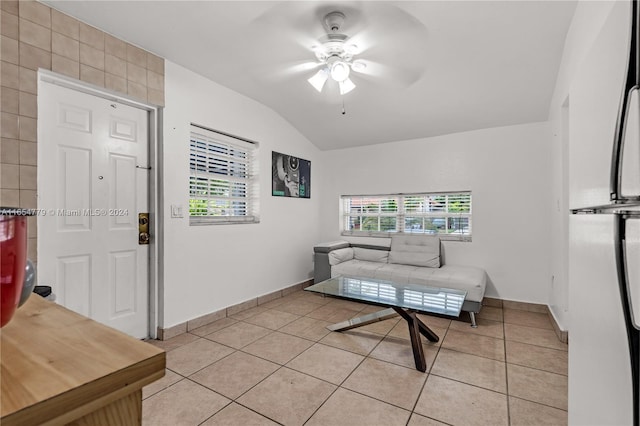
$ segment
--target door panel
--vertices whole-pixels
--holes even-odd
[[[110,197],[109,208],[113,214],[109,216],[110,229],[137,229],[137,215],[123,213],[128,212],[134,212],[136,209],[136,192],[131,188],[131,184],[136,181],[136,157],[111,154],[109,159],[110,163],[110,172],[114,183],[110,187]]]
[[[110,318],[114,318],[135,312],[135,302],[136,296],[135,287],[137,264],[136,255],[136,251],[120,252],[110,253],[109,286],[111,290],[110,296],[112,309],[110,313]]]
[[[62,211],[56,213],[59,231],[82,231],[91,229],[91,216],[72,213],[77,211],[82,212],[91,207],[91,200],[90,174],[91,170],[91,151],[87,149],[59,146],[58,151],[59,172],[57,186],[59,207]]]
[[[91,316],[90,292],[92,280],[91,267],[91,254],[62,257],[57,258],[57,283],[56,296],[65,301],[65,307],[86,316]]]
[[[148,337],[149,246],[138,245],[138,212],[148,212],[148,111],[41,81],[39,89],[38,208],[47,214],[38,217],[38,283],[52,286],[59,303],[91,318],[139,338]]]

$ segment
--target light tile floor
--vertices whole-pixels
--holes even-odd
[[[167,350],[167,369],[165,377],[143,389],[143,425],[316,425],[383,426],[404,425],[567,425],[567,346],[558,340],[546,315],[536,313],[485,306],[478,316],[478,328],[474,329],[466,322],[421,315],[421,319],[441,337],[439,343],[422,342],[429,369],[424,373],[415,370],[406,322],[395,318],[342,333],[328,332],[326,325],[374,311],[379,308],[300,291],[168,340],[150,342]]]

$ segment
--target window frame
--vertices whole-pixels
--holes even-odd
[[[253,141],[208,128],[191,122],[189,144],[189,203],[188,207],[189,225],[247,224],[260,222],[259,213],[258,143]],[[225,209],[224,204],[228,203],[226,208],[230,211],[244,211],[244,214],[195,214],[192,205],[203,201],[207,206],[201,207],[209,213],[217,207],[213,203],[218,202],[218,209]],[[212,194],[215,189],[226,191],[228,195]],[[207,193],[195,194],[198,189]]]
[[[399,234],[406,235],[430,235],[439,236],[442,240],[461,241],[472,241],[473,215],[473,202],[472,191],[468,190],[458,191],[407,193],[355,195],[340,195],[340,231],[342,236],[365,237],[388,237]],[[354,230],[349,228],[353,218],[364,218],[363,217],[378,218],[379,225],[381,217],[396,217],[396,225],[394,230],[380,230],[380,225],[377,230]],[[445,197],[445,211],[441,210],[425,212],[407,211],[406,201],[416,197]],[[358,198],[362,200],[378,200],[378,212],[365,211],[361,204],[359,213],[354,214],[351,204],[347,204]],[[468,212],[450,212],[451,198],[469,195]],[[445,232],[425,232],[424,220],[429,219],[445,219]],[[446,232],[450,225],[450,219],[460,219],[461,217],[468,220],[467,233],[458,233]],[[423,218],[421,231],[409,231],[405,229],[407,218]],[[383,211],[382,203],[396,201],[397,211],[393,212]]]

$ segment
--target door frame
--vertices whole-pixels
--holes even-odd
[[[121,103],[148,112],[148,162],[151,169],[149,174],[148,189],[150,224],[149,262],[148,281],[148,334],[150,338],[157,338],[158,325],[162,320],[163,307],[161,279],[162,275],[161,267],[163,255],[162,248],[162,198],[161,164],[162,108],[154,105],[138,101],[125,95],[62,75],[48,70],[38,69],[38,92],[40,92],[41,85],[45,83],[57,85],[93,96]],[[38,124],[38,140],[40,140],[40,128]]]

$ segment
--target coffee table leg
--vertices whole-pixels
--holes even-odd
[[[439,339],[437,335],[427,326],[419,320],[415,313],[410,311],[406,311],[398,307],[392,307],[401,317],[407,321],[408,325],[416,369],[422,372],[426,372],[426,363],[420,337],[421,333],[429,340],[436,343]]]
[[[393,309],[389,308],[369,314],[360,317],[354,318],[335,324],[325,327],[332,331],[344,331],[355,328],[370,324],[376,322],[385,320],[397,316]]]
[[[407,321],[412,348],[416,369],[422,372],[426,372],[426,362],[420,337],[420,331],[419,320],[414,313],[404,311],[399,308],[393,308]]]

